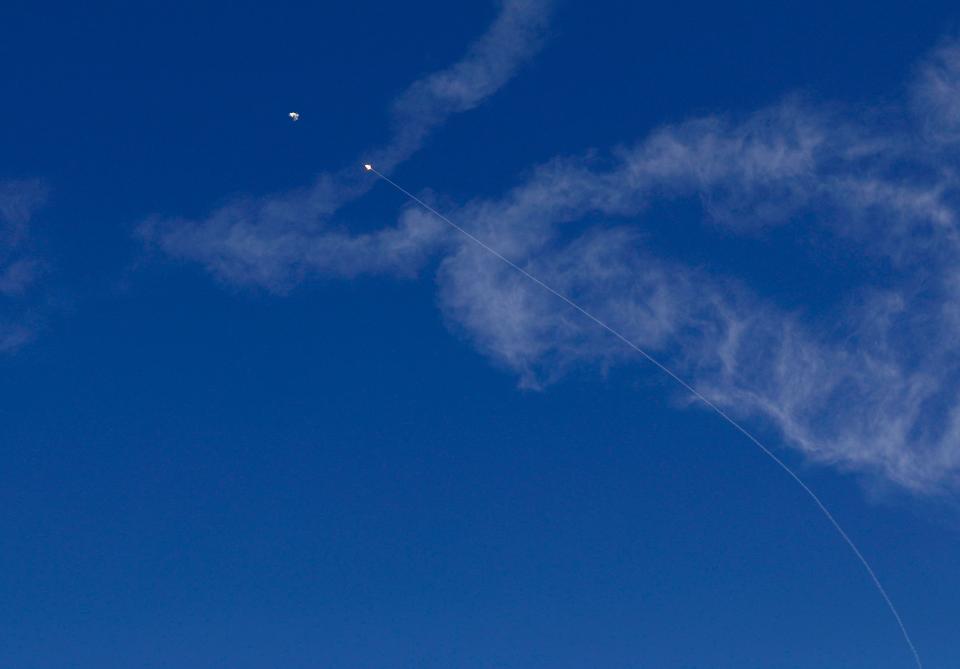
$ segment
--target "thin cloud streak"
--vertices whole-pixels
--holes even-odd
[[[473,109],[504,86],[516,73],[520,65],[530,60],[542,47],[549,24],[552,2],[548,0],[507,0],[500,3],[500,12],[486,33],[470,46],[464,58],[453,65],[416,81],[394,101],[391,110],[393,137],[387,146],[369,153],[372,162],[380,171],[388,172],[415,153],[423,144],[430,132],[454,115]]]
[[[33,334],[33,321],[29,294],[42,270],[43,264],[29,249],[29,227],[36,210],[43,204],[47,196],[46,187],[38,180],[17,180],[0,183],[0,352],[11,351],[30,341]]]

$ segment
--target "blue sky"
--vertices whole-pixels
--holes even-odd
[[[819,3],[784,9],[764,3],[673,3],[671,7],[519,0],[496,3],[216,4],[7,3],[0,14],[3,104],[0,116],[0,665],[15,667],[906,667],[914,660],[884,602],[856,558],[802,490],[749,442],[634,353],[359,169],[368,161],[652,352],[757,435],[819,494],[875,569],[928,668],[960,663],[957,489],[960,484],[960,278],[955,261],[960,245],[960,32],[952,4]]]

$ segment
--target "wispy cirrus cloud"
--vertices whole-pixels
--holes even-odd
[[[439,240],[442,230],[436,223],[411,213],[398,228],[357,237],[329,226],[329,219],[339,208],[366,192],[373,183],[353,165],[346,169],[319,174],[313,185],[268,197],[240,199],[219,208],[201,220],[153,217],[138,228],[141,236],[169,254],[201,262],[220,279],[282,291],[309,275],[351,276],[357,273],[396,271],[422,258]],[[551,11],[552,0],[502,0],[496,17],[485,33],[469,46],[463,58],[450,66],[414,81],[393,103],[391,110],[392,136],[385,146],[368,151],[364,156],[387,171],[417,152],[431,132],[451,116],[474,108],[506,84],[543,45]]]
[[[924,129],[935,142],[952,143],[960,141],[960,60],[960,41],[953,40],[945,43],[931,53],[920,68],[913,89],[913,101]]]
[[[457,222],[679,370],[707,397],[740,419],[768,424],[813,461],[886,480],[919,494],[956,489],[960,479],[960,279],[958,270],[960,190],[956,175],[960,156],[950,149],[960,136],[960,45],[946,41],[923,62],[901,107],[861,113],[840,106],[790,98],[740,118],[714,115],[662,127],[631,147],[614,152],[607,160],[563,159],[543,165],[501,197],[468,202],[451,214]],[[539,388],[559,378],[572,366],[626,364],[631,352],[500,262],[446,231],[416,209],[403,212],[399,224],[357,236],[300,218],[300,208],[273,202],[273,214],[246,220],[240,212],[223,210],[201,225],[161,227],[158,239],[167,252],[202,262],[222,279],[276,288],[315,275],[350,277],[367,272],[413,273],[428,257],[441,257],[437,277],[441,308],[447,321],[500,366],[517,374],[522,385]],[[761,238],[773,225],[801,237],[814,227],[835,244],[857,249],[856,262],[863,276],[825,317],[813,318],[781,304],[745,277],[716,274],[674,258],[659,257],[643,239],[657,225],[651,203],[698,202],[704,223]],[[408,121],[414,147],[428,122]],[[406,93],[434,89],[429,76]],[[871,279],[882,266],[885,279],[881,286]],[[466,101],[435,106],[456,111]]]
[[[387,172],[408,158],[420,148],[430,132],[453,115],[473,109],[504,86],[516,73],[519,67],[531,59],[542,48],[549,25],[552,0],[501,0],[499,14],[485,33],[471,45],[463,58],[446,69],[428,75],[414,82],[393,102],[391,112],[392,137],[388,145],[371,153],[373,163]]]
[[[29,225],[35,211],[46,200],[46,189],[40,181],[34,180],[0,181],[0,352],[14,349],[31,339],[32,333],[28,294],[42,268],[42,263],[30,252],[28,243]]]
[[[791,100],[735,121],[716,116],[662,128],[634,147],[620,152],[613,167],[600,171],[581,161],[563,161],[543,168],[500,200],[470,203],[455,213],[457,220],[534,273],[648,350],[668,360],[713,401],[739,417],[767,422],[814,461],[881,477],[918,493],[955,488],[960,472],[960,348],[956,335],[960,305],[957,259],[957,184],[948,158],[917,146],[914,127],[868,129],[837,109],[819,110]],[[795,232],[803,236],[812,225],[862,250],[865,269],[883,262],[894,268],[884,288],[865,281],[824,319],[812,321],[772,302],[735,277],[716,275],[652,255],[637,231],[654,224],[645,213],[650,202],[682,199],[701,201],[705,221],[737,231],[804,222]],[[571,365],[624,363],[630,352],[576,314],[559,309],[554,298],[481,251],[464,245],[442,261],[439,282],[444,313],[494,361],[518,373],[524,386],[550,382]]]

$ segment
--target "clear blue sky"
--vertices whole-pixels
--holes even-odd
[[[960,523],[955,509],[960,478],[960,278],[951,266],[959,247],[960,64],[955,3],[660,3],[380,3],[39,3],[14,0],[0,10],[0,545],[0,666],[21,668],[192,667],[266,668],[909,667],[914,661],[894,621],[863,569],[803,491],[729,425],[689,402],[677,386],[547,296],[533,292],[445,233],[384,183],[364,179],[358,163],[375,155],[394,178],[621,327],[762,436],[819,493],[873,566],[899,610],[927,667],[960,667]]]

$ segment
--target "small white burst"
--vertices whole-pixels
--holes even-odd
[[[288,115],[291,120],[295,122],[299,120],[300,116],[300,114],[296,112],[290,112]]]
[[[363,166],[366,171],[372,171],[373,168],[371,164],[364,164]]]

